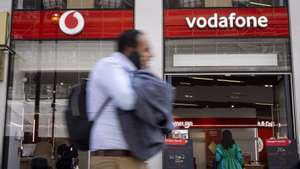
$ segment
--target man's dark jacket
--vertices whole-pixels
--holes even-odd
[[[135,91],[137,96],[137,100],[135,110],[129,111],[124,111],[120,110],[118,111],[122,130],[123,130],[124,136],[129,146],[131,153],[137,158],[141,160],[146,160],[148,159],[160,151],[161,151],[164,145],[164,138],[165,134],[169,133],[173,129],[172,116],[173,90],[171,85],[163,81],[152,74],[144,70],[139,70],[134,73],[132,79],[132,86]]]

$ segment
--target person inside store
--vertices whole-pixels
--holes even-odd
[[[52,158],[52,145],[47,141],[42,141],[38,143],[37,143],[34,150],[33,154],[33,158],[31,162],[32,168],[39,169],[39,168],[44,169],[42,168],[47,168],[48,164],[49,166],[53,166],[53,162],[51,156]]]
[[[300,161],[293,167],[289,169],[300,169]]]
[[[68,142],[64,143],[66,144],[62,144],[57,147],[57,156],[58,154],[56,165],[56,169],[75,169],[78,165],[78,153],[77,149],[73,145]]]
[[[48,163],[48,160],[44,158],[40,158],[40,157],[38,158],[34,158],[31,163],[31,169],[51,169],[51,168]]]
[[[241,149],[239,145],[235,143],[235,141],[233,138],[231,131],[227,130],[226,129],[223,133],[221,144],[218,144],[216,148],[216,168],[219,169],[243,169],[244,167],[244,162]]]

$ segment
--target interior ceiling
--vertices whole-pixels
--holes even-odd
[[[260,109],[267,109],[264,107],[270,107],[270,105],[261,105],[264,104],[273,104],[274,100],[274,90],[279,81],[281,80],[282,76],[273,75],[265,76],[256,75],[254,76],[174,76],[171,78],[172,84],[176,89],[175,108],[192,107],[209,108],[248,107]]]
[[[272,85],[276,85],[280,80],[281,76],[269,75],[271,76],[259,75],[250,75],[246,76],[178,76],[172,77],[172,85],[176,86],[185,85],[181,83],[192,83],[189,85],[194,86],[200,85],[203,86],[253,86],[263,86],[267,84]],[[236,81],[240,81],[240,83],[238,82],[234,83],[218,81],[218,79],[231,80]],[[202,78],[203,80],[200,79]]]
[[[282,78],[282,76],[274,75],[238,75],[226,76],[216,75],[214,76],[176,76],[168,77],[171,81],[173,86],[176,87],[176,98],[175,103],[191,104],[192,106],[174,104],[175,108],[193,107],[208,108],[206,107],[215,108],[226,108],[234,106],[236,108],[247,108],[268,109],[271,105],[259,105],[255,103],[263,103],[272,104],[274,99],[274,88]],[[57,72],[57,83],[75,84],[79,82],[79,79],[88,78],[88,72]],[[53,84],[54,80],[54,72],[41,72],[41,84]],[[27,83],[30,84],[35,83],[36,73],[27,73],[26,76],[28,80]],[[265,85],[269,85],[269,87],[265,87]]]
[[[60,82],[67,83],[76,84],[81,80],[88,78],[88,76],[89,72],[59,72],[59,70],[56,74],[56,78],[57,83],[62,83]],[[41,72],[41,84],[53,84],[54,82],[54,72]],[[31,73],[26,73],[27,82],[30,83],[35,83],[35,79],[37,76],[37,72],[29,72]]]

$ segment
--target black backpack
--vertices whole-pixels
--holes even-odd
[[[80,83],[72,88],[68,99],[68,106],[65,112],[65,116],[67,127],[67,128],[69,135],[69,141],[79,150],[84,151],[88,151],[90,148],[90,139],[91,129],[93,125],[94,121],[89,121],[86,106],[87,106],[86,99],[86,93],[87,81],[85,80]],[[107,99],[99,109],[98,113],[95,119],[95,120],[99,118],[101,114],[101,113],[106,106],[110,100],[111,99]]]

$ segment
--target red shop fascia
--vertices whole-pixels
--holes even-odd
[[[164,39],[174,39],[181,38],[185,39],[198,38],[243,38],[266,37],[289,38],[289,28],[288,9],[284,7],[278,7],[274,8],[214,8],[192,9],[168,9],[164,10]]]
[[[170,9],[164,10],[164,39],[189,38],[222,38],[229,37],[233,38],[270,37],[289,37],[288,12],[287,8],[209,8],[207,9]],[[83,16],[85,23],[83,30],[79,33],[75,35],[68,35],[61,31],[58,22],[55,22],[55,16],[59,17],[67,11],[59,10],[48,10],[43,11],[14,11],[12,18],[12,29],[11,38],[14,40],[44,40],[63,39],[61,40],[76,39],[78,40],[83,39],[115,39],[122,31],[134,28],[133,10],[76,10]],[[258,23],[262,16],[267,17],[267,26],[264,27],[256,26],[250,18],[256,18]],[[210,26],[208,22],[205,27],[204,18],[206,18],[207,23],[211,17],[212,23]],[[230,17],[234,18],[231,25]],[[246,22],[243,27],[243,17]],[[228,21],[225,22],[225,17]],[[234,24],[239,22],[239,25]],[[251,24],[247,23],[248,20]],[[214,23],[216,20],[217,24]]]
[[[69,10],[45,10],[37,11],[17,10],[13,11],[12,18],[12,26],[11,39],[14,40],[107,40],[112,40],[117,38],[120,33],[126,30],[134,28],[133,10],[75,10],[77,11]],[[70,32],[64,32],[63,27],[69,28]],[[71,15],[65,16],[62,22],[62,16],[68,13]],[[78,29],[76,28],[81,27]]]

